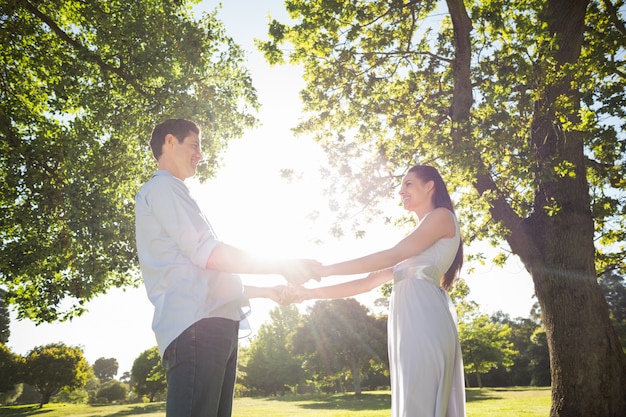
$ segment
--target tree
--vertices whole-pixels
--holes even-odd
[[[531,359],[529,364],[529,368],[531,375],[531,385],[540,386],[549,386],[551,382],[550,364],[547,339],[546,333],[544,329],[538,328],[531,337],[531,341],[532,343],[529,348],[529,356]]]
[[[125,371],[120,378],[119,378],[121,382],[128,383],[130,382],[131,376],[130,372],[129,371]]]
[[[9,310],[5,301],[6,295],[6,291],[0,288],[0,343],[5,344],[9,341],[10,333],[10,314]]]
[[[219,167],[219,155],[231,138],[240,136],[244,129],[257,123],[253,114],[259,104],[248,71],[243,67],[244,52],[227,36],[214,11],[199,18],[193,17],[188,1],[147,0],[138,2],[62,0],[6,0],[0,3],[0,206],[0,284],[7,289],[6,302],[15,306],[19,318],[29,318],[38,323],[69,319],[84,312],[84,303],[110,288],[138,284],[134,238],[134,195],[141,185],[156,168],[147,144],[153,126],[167,117],[193,118],[202,127],[205,138],[203,152],[213,163],[200,165],[199,179],[213,175]]]
[[[484,314],[473,314],[460,318],[459,327],[459,336],[461,343],[464,365],[466,373],[475,373],[478,388],[483,388],[480,375],[486,373],[493,368],[504,366],[511,366],[513,363],[513,358],[518,352],[513,349],[513,345],[509,340],[511,329],[508,325],[490,321],[489,316]]]
[[[521,318],[511,319],[508,314],[497,312],[489,318],[492,322],[511,327],[511,334],[509,338],[515,351],[520,353],[514,357],[514,363],[509,367],[490,370],[481,381],[486,386],[526,386],[531,385],[550,386],[549,354],[545,334],[540,322],[527,318]]]
[[[376,319],[368,314],[368,309],[353,299],[346,299],[326,300],[318,301],[309,309],[308,316],[295,333],[293,337],[291,348],[293,353],[303,358],[307,368],[321,376],[333,376],[337,374],[349,374],[352,378],[355,394],[359,395],[361,391],[360,377],[363,370],[369,367],[370,361],[384,362],[386,358],[386,334],[381,334],[380,327],[376,325]]]
[[[123,383],[119,381],[115,380],[109,380],[101,385],[100,389],[98,390],[96,398],[98,399],[103,398],[107,400],[108,402],[125,401],[128,390],[127,386]]]
[[[7,405],[15,403],[17,399],[21,397],[24,389],[24,384],[20,383],[15,384],[11,390],[0,393],[0,404]]]
[[[93,404],[97,402],[97,395],[100,388],[102,384],[99,378],[95,377],[89,379],[86,383],[84,388],[87,393],[88,397],[88,402]]]
[[[114,378],[118,371],[119,365],[115,358],[106,358],[102,357],[102,358],[97,359],[93,365],[93,370],[96,377],[100,379],[101,382],[105,382],[110,380]]]
[[[56,394],[63,388],[73,389],[83,387],[91,375],[91,368],[83,355],[82,349],[78,347],[71,347],[61,343],[53,343],[43,346],[38,346],[31,350],[25,358],[25,373],[24,378],[25,382],[33,386],[41,396],[40,406],[47,404],[52,396]]]
[[[155,401],[156,396],[164,392],[167,386],[165,374],[165,370],[162,365],[159,351],[157,345],[139,354],[133,363],[131,371],[131,386],[134,392],[140,396],[147,396],[151,402]]]
[[[265,396],[283,394],[287,386],[295,386],[304,380],[305,375],[299,360],[291,355],[287,349],[288,338],[297,328],[300,318],[297,307],[291,305],[277,307],[270,312],[270,321],[260,327],[258,334],[250,345],[245,366],[242,366],[244,373],[243,384],[250,388],[255,388],[262,391]]]
[[[626,349],[626,282],[623,277],[611,270],[603,274],[599,282],[602,292],[606,299],[609,306],[610,315],[611,319],[621,341],[623,349]]]
[[[13,390],[17,383],[22,382],[20,377],[21,371],[20,367],[22,358],[15,354],[4,344],[0,342],[0,393],[4,393]]]
[[[519,256],[532,278],[541,308],[550,353],[552,389],[551,417],[626,415],[626,360],[596,279],[605,269],[614,268],[624,272],[624,245],[625,222],[624,123],[626,116],[624,56],[626,37],[623,1],[603,0],[493,1],[446,0],[447,12],[436,9],[445,3],[432,1],[323,2],[287,0],[285,4],[294,24],[270,21],[269,41],[257,43],[272,64],[285,60],[281,44],[289,43],[290,61],[302,66],[307,84],[301,94],[308,117],[295,129],[300,132],[313,132],[338,174],[350,178],[343,189],[338,181],[332,182],[339,196],[351,203],[347,210],[358,211],[390,193],[411,163],[435,163],[455,190],[466,243],[482,238],[509,246],[494,262],[502,262],[509,255]],[[439,28],[432,20],[444,14]],[[362,227],[348,223],[358,233]]]

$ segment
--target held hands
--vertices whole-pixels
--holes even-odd
[[[307,295],[309,290],[301,286],[291,285],[287,285],[283,290],[281,297],[278,304],[285,305],[296,303],[300,303],[310,298]]]
[[[268,292],[264,296],[271,299],[278,304],[283,305],[288,305],[294,303],[298,303],[310,299],[315,298],[314,291],[301,285],[312,279],[320,281],[321,277],[329,275],[328,268],[317,261],[309,259],[295,259],[297,260],[283,261],[280,266],[280,274],[284,276],[288,283],[287,285],[281,285],[268,288]]]
[[[306,259],[297,259],[299,260],[287,261],[282,264],[281,273],[290,284],[300,285],[312,279],[319,281],[321,277],[320,270],[322,267],[318,261]]]
[[[265,287],[262,296],[270,299],[283,306],[295,303],[299,303],[308,299],[307,293],[309,290],[303,287],[290,284],[286,285],[279,285],[272,287]]]

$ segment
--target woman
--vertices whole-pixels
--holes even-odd
[[[432,166],[418,165],[411,168],[404,178],[399,192],[404,208],[415,213],[418,223],[414,231],[391,248],[355,259],[330,265],[321,266],[318,271],[321,276],[356,274],[370,272],[366,277],[336,285],[311,289],[303,288],[292,289],[295,300],[326,298],[342,298],[369,291],[390,280],[394,280],[388,324],[388,336],[392,397],[392,416],[397,417],[465,417],[465,398],[463,368],[454,308],[446,291],[450,289],[462,265],[463,254],[459,228],[450,197],[440,174]]]

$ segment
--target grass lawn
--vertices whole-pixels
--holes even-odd
[[[234,406],[233,417],[256,417],[260,416],[275,417],[313,416],[318,417],[390,417],[390,395],[389,391],[364,392],[360,397],[349,394],[321,395],[307,395],[261,398],[236,398]],[[550,404],[550,388],[518,387],[510,388],[467,389],[467,417],[544,417],[549,414]],[[20,417],[29,416],[52,417],[121,417],[128,416],[151,417],[165,417],[165,405],[161,403],[98,406],[67,404],[47,404],[41,410],[35,405],[0,407],[0,417]]]
[[[532,387],[514,387],[510,388],[497,388],[483,389],[471,388],[466,390],[467,402],[467,417],[545,417],[549,415],[551,403],[551,391],[549,387],[542,388]]]

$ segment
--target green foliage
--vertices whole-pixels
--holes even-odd
[[[41,400],[41,396],[32,385],[23,382],[20,396],[16,400],[16,404],[39,404]]]
[[[315,376],[316,380],[339,386],[342,391],[346,388],[338,377],[344,379],[349,378],[353,381],[355,393],[361,393],[361,375],[371,366],[370,361],[385,364],[388,368],[385,319],[370,316],[367,308],[360,304],[355,299],[324,300],[318,301],[309,309],[307,316],[293,336],[290,349],[292,353],[303,359],[305,368]]]
[[[24,383],[18,383],[13,386],[13,388],[8,391],[0,392],[0,405],[6,405],[15,403],[17,399],[21,397],[24,387]]]
[[[99,391],[101,384],[102,386],[100,379],[94,376],[94,377],[88,380],[84,388],[88,395],[88,402],[91,404],[95,403],[97,397],[98,389]]]
[[[540,322],[527,318],[519,318],[511,319],[508,315],[498,311],[489,319],[493,322],[509,326],[511,330],[510,340],[513,350],[519,352],[513,359],[514,363],[508,367],[501,366],[481,376],[481,380],[485,386],[527,386],[531,385],[540,386],[550,386],[551,379],[550,374],[549,355],[545,331],[541,326]]]
[[[367,206],[391,193],[401,174],[412,162],[438,163],[452,189],[462,187],[464,193],[457,196],[463,211],[465,234],[474,238],[505,237],[508,231],[490,217],[489,202],[505,195],[507,205],[520,217],[528,216],[534,207],[534,190],[544,174],[533,168],[537,155],[530,151],[529,130],[537,100],[545,91],[546,83],[566,77],[570,77],[581,95],[582,108],[578,110],[567,101],[558,102],[556,113],[563,121],[563,129],[584,131],[589,161],[588,174],[594,196],[593,210],[597,221],[597,232],[613,242],[623,240],[622,227],[607,227],[623,223],[617,191],[623,189],[623,138],[618,125],[624,121],[625,107],[623,71],[615,70],[624,66],[624,35],[616,22],[623,15],[607,13],[599,1],[591,1],[587,13],[588,28],[580,62],[557,69],[549,60],[548,48],[555,48],[553,36],[542,22],[545,2],[505,2],[483,1],[466,3],[473,28],[471,38],[473,97],[471,137],[464,150],[452,142],[449,112],[455,97],[453,64],[456,51],[449,17],[439,8],[442,2],[337,2],[337,7],[320,7],[317,1],[286,1],[286,8],[295,23],[291,26],[275,21],[270,22],[269,40],[256,43],[272,64],[287,61],[304,66],[307,85],[301,95],[309,118],[299,126],[299,131],[310,131],[326,149],[341,176],[349,179],[347,188],[336,191],[339,196],[345,191],[355,198],[346,199]],[[494,183],[492,191],[482,190],[480,199],[470,189],[482,167],[487,167]],[[571,160],[553,160],[553,172],[567,178],[573,175]],[[291,52],[286,57],[282,45]]]
[[[493,368],[513,365],[515,356],[519,353],[513,349],[513,343],[509,340],[512,330],[507,324],[490,321],[490,316],[473,311],[460,316],[458,328],[462,351],[465,370],[467,374],[472,373],[476,375],[478,387],[482,387],[480,376]]]
[[[256,94],[244,65],[244,53],[227,35],[214,13],[194,18],[186,1],[147,0],[138,2],[61,0],[25,1],[7,0],[0,4],[0,132],[0,282],[8,291],[6,302],[15,305],[19,317],[41,322],[67,319],[83,313],[85,302],[113,287],[136,284],[138,279],[134,241],[134,194],[155,168],[147,145],[152,126],[168,117],[192,118],[200,124],[207,140],[203,150],[211,163],[200,166],[200,179],[214,174],[219,166],[219,155],[230,139],[241,135],[244,129],[255,124]]]
[[[623,275],[618,275],[613,271],[609,271],[603,274],[599,281],[600,287],[608,304],[611,320],[621,342],[622,348],[626,353],[626,282]]]
[[[12,391],[17,383],[22,382],[20,377],[22,369],[21,368],[22,358],[12,352],[4,343],[0,343],[0,393]]]
[[[82,349],[78,347],[71,347],[61,343],[54,343],[43,346],[39,346],[32,349],[25,358],[24,381],[33,386],[41,395],[41,405],[48,403],[53,395],[59,393],[61,389],[66,388],[70,390],[83,387],[92,374],[91,368],[84,357]]]
[[[297,328],[300,318],[297,307],[290,305],[277,307],[270,312],[270,322],[261,326],[258,333],[247,352],[245,364],[241,367],[244,374],[242,384],[253,390],[258,390],[267,396],[279,394],[284,395],[288,387],[294,387],[305,380],[305,374],[301,365],[301,361],[291,355],[287,348],[288,338]]]
[[[5,301],[6,295],[6,291],[0,288],[0,343],[4,344],[8,342],[10,335],[10,313],[7,305]]]
[[[159,351],[157,345],[139,354],[133,363],[131,371],[131,386],[133,390],[139,397],[147,396],[152,403],[160,394],[165,392],[167,386],[166,382],[165,371],[162,365]]]
[[[93,370],[96,377],[100,379],[101,382],[105,382],[110,380],[114,378],[118,371],[119,365],[116,358],[105,358],[103,357],[96,360],[93,365]]]
[[[531,338],[531,344],[528,350],[528,356],[530,357],[529,368],[531,375],[531,385],[540,386],[548,386],[551,384],[550,365],[550,361],[548,347],[548,341],[546,333],[543,328],[536,329]]]
[[[89,392],[86,390],[81,388],[77,389],[70,389],[65,387],[60,390],[60,392],[52,397],[50,401],[52,403],[80,404],[84,404],[88,403],[89,399]]]
[[[114,380],[110,380],[102,384],[100,388],[97,393],[97,397],[98,399],[102,398],[106,399],[109,403],[117,401],[125,401],[128,391],[127,385],[119,381]]]
[[[534,190],[558,177],[565,184],[585,173],[592,195],[591,205],[598,238],[605,248],[598,253],[598,269],[623,264],[623,248],[610,243],[624,241],[623,191],[624,187],[624,136],[621,127],[626,117],[624,55],[623,6],[607,10],[609,2],[590,1],[586,13],[586,30],[578,62],[556,65],[557,39],[545,22],[547,2],[525,2],[478,1],[466,3],[472,26],[470,51],[458,49],[446,10],[436,9],[442,2],[337,2],[337,7],[320,7],[319,1],[286,1],[286,6],[294,25],[270,22],[269,40],[256,43],[272,63],[288,61],[303,66],[307,85],[301,94],[308,117],[297,130],[311,132],[328,153],[341,178],[347,178],[346,186],[333,185],[336,195],[350,195],[347,211],[357,212],[390,195],[404,170],[414,162],[437,164],[451,188],[463,190],[457,195],[467,240],[489,238],[498,241],[510,235],[509,219],[529,217],[534,209],[556,214],[565,203],[557,195],[540,202]],[[576,166],[572,156],[552,156],[530,149],[531,126],[539,102],[551,86],[565,80],[576,90],[575,96],[559,95],[552,109],[556,124],[569,132],[583,132],[586,172]],[[469,135],[462,144],[453,142],[450,110],[455,100],[463,100],[455,84],[461,82],[451,65],[463,54],[472,54],[470,63],[472,99]],[[490,184],[477,184],[483,172],[489,179]],[[510,213],[494,212],[506,206]],[[505,205],[493,207],[497,199]],[[344,212],[337,217],[348,219]]]

